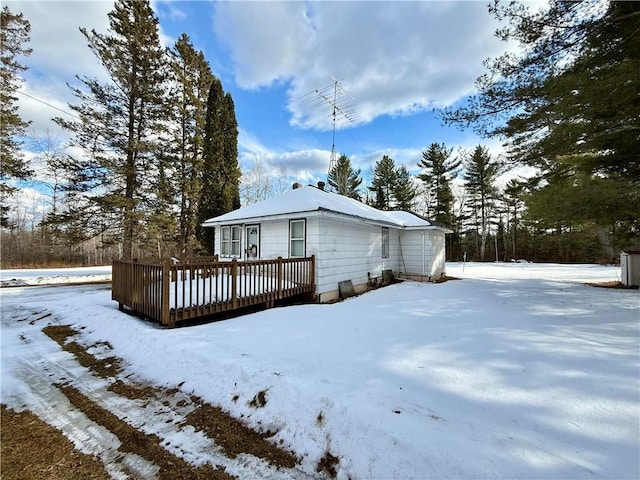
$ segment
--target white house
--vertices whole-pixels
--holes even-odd
[[[409,278],[436,279],[445,274],[445,235],[449,230],[410,213],[401,211],[381,211],[350,198],[311,186],[296,186],[283,194],[205,221],[202,226],[215,228],[214,252],[221,260],[235,258],[242,260],[305,257],[316,256],[316,294],[320,302],[329,301],[338,297],[338,283],[350,279],[357,293],[366,289],[368,282],[381,277],[384,270],[392,270],[395,275],[403,275]]]

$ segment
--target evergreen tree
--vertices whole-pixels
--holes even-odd
[[[350,160],[346,155],[340,155],[332,170],[329,172],[327,180],[330,187],[334,189],[337,193],[360,201],[361,199],[359,189],[363,179],[360,177],[361,169],[354,170]]]
[[[507,223],[509,224],[508,229],[511,235],[510,244],[511,255],[513,259],[519,259],[518,241],[518,230],[522,214],[522,210],[524,206],[523,200],[525,189],[525,183],[516,179],[511,179],[507,184],[504,191],[504,200],[507,216]]]
[[[545,186],[533,191],[527,200],[541,216],[548,212],[550,222],[559,220],[554,212],[565,217],[562,223],[573,232],[596,233],[605,257],[620,248],[640,245],[640,222],[637,214],[629,214],[628,205],[637,212],[640,208],[640,94],[640,35],[640,4],[636,2],[608,2],[605,9],[594,8],[593,1],[571,2],[554,1],[537,13],[531,13],[524,4],[496,2],[490,10],[507,25],[497,32],[502,39],[518,41],[524,47],[518,55],[509,53],[488,62],[489,72],[478,80],[478,94],[470,98],[465,107],[443,112],[445,122],[474,126],[479,132],[505,138],[510,160],[539,167]],[[609,202],[606,206],[607,216],[599,215],[599,207],[585,210],[580,204],[581,192],[592,191],[592,197]],[[554,192],[557,198],[548,209],[540,208],[540,201],[552,198],[544,192]],[[573,188],[580,183],[583,189]],[[614,188],[617,195],[609,195]]]
[[[468,192],[469,204],[475,224],[476,242],[479,240],[476,250],[480,260],[484,260],[493,204],[497,193],[495,182],[499,172],[499,166],[491,157],[486,147],[478,145],[471,154],[467,156],[464,161],[465,175],[464,173],[465,186]]]
[[[415,196],[416,198],[416,188],[414,184],[413,177],[406,167],[403,165],[396,170],[396,179],[393,191],[393,196],[395,200],[394,208],[405,211],[411,211],[413,207]]]
[[[237,119],[235,113],[235,105],[232,96],[230,92],[226,92],[224,98],[224,154],[225,176],[225,185],[228,190],[228,195],[231,199],[231,211],[241,207],[240,194],[240,183],[241,173],[238,163],[238,130]]]
[[[170,127],[170,134],[165,151],[169,153],[169,162],[175,170],[174,181],[177,196],[178,226],[178,239],[179,249],[182,254],[189,254],[196,248],[197,210],[202,187],[201,181],[204,147],[204,133],[206,117],[206,103],[213,76],[209,65],[202,52],[195,50],[188,36],[184,33],[176,42],[172,50],[170,63],[174,87],[170,96],[173,122]]]
[[[78,77],[83,87],[71,89],[81,104],[69,106],[81,120],[73,121],[57,118],[56,122],[73,133],[72,145],[83,150],[83,156],[71,162],[70,168],[75,176],[75,188],[78,193],[90,192],[76,208],[69,211],[58,220],[82,225],[87,237],[106,230],[119,232],[116,238],[122,245],[122,253],[125,258],[132,256],[136,240],[147,221],[148,202],[156,200],[159,179],[158,150],[157,139],[167,115],[165,93],[166,84],[165,53],[159,42],[158,21],[148,0],[117,0],[109,16],[110,29],[108,35],[80,28],[90,48],[105,68],[110,78],[109,83],[101,84],[97,79]]]
[[[437,222],[449,227],[453,226],[455,222],[453,216],[453,208],[454,198],[450,183],[457,175],[457,171],[462,161],[458,159],[450,159],[453,150],[446,148],[445,144],[432,143],[427,150],[422,152],[422,160],[418,161],[418,166],[425,171],[417,176],[422,181],[435,201],[433,209],[427,214]]]
[[[226,213],[240,206],[239,187],[240,172],[237,161],[237,124],[231,94],[224,94],[220,80],[215,77],[210,87],[207,104],[204,145],[204,162],[203,166],[200,201],[198,211],[199,225],[206,220]],[[212,251],[214,239],[212,229],[199,228],[198,236],[205,249]]]
[[[393,194],[397,177],[397,173],[395,163],[391,157],[384,155],[376,164],[374,168],[374,175],[371,186],[368,188],[377,195],[373,206],[381,210],[389,210],[394,206]]]
[[[14,95],[19,88],[21,83],[20,73],[28,68],[18,61],[19,56],[28,56],[32,50],[23,46],[30,40],[30,23],[24,18],[23,14],[13,14],[5,4],[0,13],[0,57],[1,61],[0,78],[0,226],[7,226],[8,220],[6,216],[8,209],[5,203],[6,198],[16,190],[5,182],[11,178],[24,180],[30,177],[32,173],[22,154],[20,137],[24,136],[25,130],[29,123],[22,120],[18,112],[17,99]]]

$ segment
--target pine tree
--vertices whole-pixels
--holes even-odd
[[[450,159],[453,149],[447,149],[445,144],[432,143],[427,150],[422,152],[422,160],[418,162],[418,166],[425,171],[416,177],[423,181],[429,193],[433,197],[435,204],[432,210],[427,213],[431,217],[437,222],[449,227],[453,226],[455,222],[453,215],[453,209],[454,197],[450,186],[451,182],[457,175],[457,171],[461,164],[461,160],[457,159]]]
[[[497,192],[495,182],[499,172],[499,164],[492,159],[486,147],[478,145],[474,150],[464,161],[465,175],[464,174],[465,186],[469,195],[469,205],[472,210],[472,214],[475,221],[476,239],[480,239],[480,243],[476,248],[480,260],[484,260],[493,204]]]
[[[237,161],[237,125],[234,108],[234,104],[230,94],[225,94],[219,79],[214,78],[209,91],[207,106],[204,145],[204,161],[202,173],[201,192],[198,213],[199,225],[206,220],[226,213],[240,206],[239,186],[240,174]],[[213,251],[213,229],[198,228],[198,238],[206,250]]]
[[[511,179],[507,184],[504,190],[504,200],[506,208],[507,218],[507,222],[511,221],[509,228],[511,236],[511,246],[510,244],[512,258],[517,259],[519,258],[518,241],[518,229],[524,205],[523,198],[525,190],[525,183],[516,179]]]
[[[343,154],[338,159],[333,169],[329,172],[327,180],[330,187],[334,189],[337,193],[360,201],[361,199],[359,191],[359,188],[363,180],[360,176],[361,170],[354,170],[350,160],[347,156]]]
[[[171,52],[170,64],[174,88],[170,96],[173,122],[170,127],[170,134],[165,151],[169,151],[169,160],[175,171],[174,180],[177,197],[178,225],[178,241],[179,249],[182,254],[189,254],[196,248],[197,210],[202,187],[201,178],[204,150],[204,133],[206,117],[206,103],[213,76],[209,65],[202,52],[195,50],[188,36],[184,33],[176,42]]]
[[[391,157],[384,155],[376,164],[374,168],[374,176],[369,190],[376,194],[375,202],[373,206],[381,210],[390,210],[394,204],[393,194],[397,177],[397,173],[395,163]]]
[[[21,143],[19,139],[24,133],[29,124],[22,119],[18,112],[17,99],[14,95],[19,88],[21,83],[20,73],[28,68],[19,62],[18,57],[29,55],[32,50],[23,46],[30,40],[30,22],[24,18],[23,14],[13,14],[5,4],[0,13],[0,56],[1,60],[0,79],[0,226],[8,226],[7,214],[8,208],[5,204],[5,199],[14,192],[15,188],[7,185],[6,181],[11,178],[24,180],[30,177],[32,173],[21,151]]]
[[[414,178],[405,166],[403,165],[396,170],[396,179],[393,191],[393,196],[395,200],[394,208],[405,211],[411,211],[413,207],[415,196],[416,198],[416,188],[414,182]]]
[[[109,83],[101,84],[97,79],[78,77],[83,87],[71,89],[81,104],[69,106],[81,120],[73,121],[57,118],[56,122],[73,133],[72,145],[83,150],[84,155],[76,159],[71,166],[76,177],[75,187],[78,193],[90,192],[75,209],[71,210],[60,220],[82,225],[87,237],[106,230],[118,232],[116,239],[121,245],[124,258],[132,257],[136,240],[147,222],[148,203],[155,200],[160,175],[158,161],[158,136],[167,117],[165,93],[166,83],[166,56],[159,40],[158,21],[148,0],[117,0],[109,16],[110,29],[108,35],[80,28],[89,43],[89,47],[104,66],[110,78]]]

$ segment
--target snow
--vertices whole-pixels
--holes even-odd
[[[99,266],[96,267],[62,268],[50,269],[8,269],[0,270],[0,287],[17,286],[52,285],[59,284],[72,283],[111,282],[111,266]]]
[[[196,278],[185,277],[170,283],[169,290],[169,309],[187,308],[221,302],[226,302],[232,299],[232,284],[229,280],[230,272],[206,276],[201,276],[197,274]],[[247,296],[278,292],[278,280],[274,277],[249,275],[236,275],[236,297],[241,298]],[[283,281],[280,286],[283,289],[296,288],[296,284],[291,282]],[[149,287],[151,291],[157,291],[160,284],[155,284]]]
[[[584,265],[447,263],[447,274],[462,279],[439,284],[402,282],[332,305],[301,305],[274,309],[220,322],[168,330],[119,312],[105,286],[17,288],[0,290],[2,305],[2,403],[42,410],[42,406],[25,385],[20,362],[32,350],[38,357],[61,354],[59,347],[42,335],[27,345],[19,337],[48,323],[71,324],[81,330],[82,343],[110,342],[114,354],[126,361],[128,371],[151,382],[193,393],[256,426],[278,431],[274,438],[303,456],[303,469],[311,475],[326,449],[340,459],[338,478],[581,478],[640,479],[640,293],[636,290],[619,290],[589,287],[584,282],[618,281],[621,271],[615,266]],[[187,456],[201,439],[183,434],[172,439]],[[53,314],[35,325],[18,321],[23,311]],[[247,405],[259,391],[266,391],[267,403],[262,409]],[[152,418],[132,418],[134,424],[153,422]]]
[[[258,218],[284,216],[310,212],[325,211],[394,226],[398,228],[411,227],[420,227],[443,228],[434,226],[430,222],[408,212],[396,211],[382,211],[345,196],[321,190],[312,186],[303,186],[262,201],[207,220],[203,224],[203,226],[214,226],[223,222],[227,223]]]

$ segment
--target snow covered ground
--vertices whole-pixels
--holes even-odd
[[[48,269],[18,269],[0,270],[0,287],[19,286],[52,285],[55,284],[78,283],[105,282],[111,281],[111,266],[100,266],[98,267],[64,268]]]
[[[0,290],[2,317],[2,403],[42,411],[41,400],[24,383],[24,360],[32,350],[41,355],[68,355],[38,330],[48,324],[73,324],[86,344],[108,341],[114,354],[127,361],[127,371],[156,384],[181,388],[223,408],[253,425],[279,432],[272,438],[304,456],[303,469],[313,476],[318,461],[327,450],[340,459],[337,478],[374,479],[401,478],[583,478],[640,479],[640,293],[636,290],[618,290],[589,287],[582,283],[619,280],[620,270],[614,266],[468,263],[447,265],[447,274],[464,279],[440,284],[401,283],[332,305],[308,305],[279,308],[217,323],[167,330],[119,312],[105,286],[16,288]],[[50,316],[34,324],[17,321],[27,311]],[[194,451],[196,440],[184,435],[176,439],[184,452]],[[261,391],[266,392],[266,406],[256,409],[248,404]],[[153,422],[152,417],[132,421]]]

